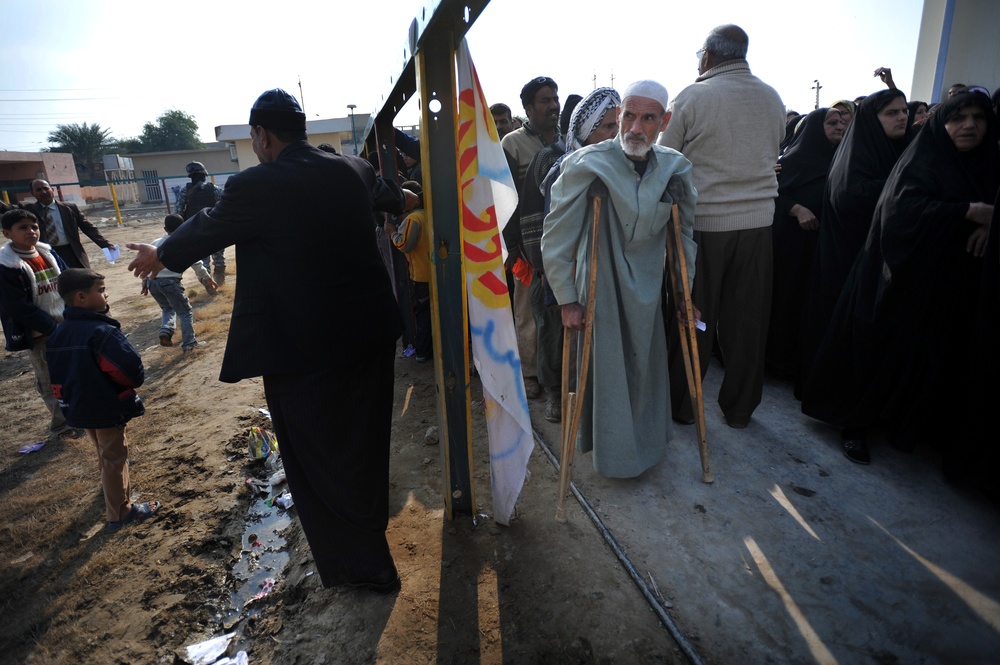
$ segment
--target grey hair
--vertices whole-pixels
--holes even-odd
[[[730,24],[717,27],[711,31],[705,41],[704,48],[712,54],[717,60],[722,61],[737,59],[745,59],[748,48],[748,36],[741,28],[735,25]]]

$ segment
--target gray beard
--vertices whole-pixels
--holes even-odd
[[[619,134],[618,139],[621,146],[626,155],[633,158],[644,159],[651,150],[652,144],[650,143],[645,143],[645,137],[643,137],[644,143],[641,145],[626,141],[626,135]]]

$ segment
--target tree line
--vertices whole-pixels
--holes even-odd
[[[103,177],[103,154],[129,154],[181,150],[201,149],[203,145],[198,136],[198,125],[193,116],[178,110],[167,110],[154,121],[145,123],[141,134],[137,137],[117,139],[112,136],[112,130],[103,128],[98,124],[61,124],[49,134],[47,140],[51,145],[49,152],[71,153],[81,175]]]

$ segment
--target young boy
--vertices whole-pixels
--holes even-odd
[[[430,221],[423,207],[422,186],[415,181],[406,181],[400,186],[417,194],[419,203],[405,218],[398,228],[390,222],[385,222],[384,229],[395,246],[405,254],[409,271],[411,297],[415,322],[415,341],[416,361],[421,364],[432,358],[433,348],[430,297],[431,266],[429,241],[430,235]]]
[[[144,520],[157,512],[161,506],[157,501],[132,504],[125,427],[129,420],[144,413],[144,405],[134,390],[144,382],[144,370],[140,355],[121,332],[119,322],[106,315],[109,310],[103,276],[89,269],[66,269],[58,277],[58,291],[65,303],[64,319],[49,338],[47,354],[52,382],[51,388],[73,426],[83,428],[96,446],[109,529],[115,530],[132,522]]]
[[[0,250],[0,320],[6,340],[6,350],[10,352],[28,350],[36,381],[36,387],[51,415],[49,427],[50,436],[65,439],[77,439],[83,433],[69,426],[57,399],[53,396],[50,385],[49,370],[45,358],[46,340],[62,319],[63,303],[57,292],[56,281],[60,272],[66,268],[65,263],[48,245],[39,241],[40,234],[37,217],[30,211],[15,208],[4,213],[0,219],[3,234],[8,240]]]
[[[160,345],[169,347],[173,345],[173,341],[175,314],[182,332],[182,349],[184,353],[204,344],[197,341],[194,330],[192,309],[182,284],[182,274],[165,269],[158,273],[155,278],[143,280],[141,295],[151,294],[161,308],[161,327],[159,333]],[[192,265],[197,277],[210,295],[215,295],[218,286],[201,261]],[[180,215],[170,214],[164,220],[165,235],[150,243],[157,247],[185,221]]]

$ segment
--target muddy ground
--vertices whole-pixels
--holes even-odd
[[[247,477],[267,478],[268,470],[247,455],[247,428],[268,425],[259,409],[266,406],[260,379],[225,385],[217,381],[237,272],[230,248],[230,277],[217,298],[209,298],[189,271],[184,278],[195,309],[195,330],[206,346],[190,354],[158,345],[159,310],[152,298],[139,296],[139,282],[126,271],[127,259],[110,266],[88,241],[93,266],[106,276],[112,314],[144,358],[146,382],[140,391],[148,412],[128,425],[133,490],[139,500],[159,499],[165,508],[151,521],[112,534],[103,530],[104,511],[94,451],[86,440],[47,443],[38,453],[18,454],[20,446],[45,439],[45,410],[33,387],[33,376],[26,353],[5,354],[0,361],[0,495],[6,508],[0,535],[5,546],[0,594],[5,619],[0,630],[0,662],[54,664],[180,662],[187,646],[221,634],[235,633],[229,653],[245,648],[252,664],[317,663],[683,662],[679,650],[605,544],[571,500],[569,525],[553,522],[557,473],[540,450],[531,457],[531,474],[510,527],[497,526],[490,517],[488,453],[481,413],[476,413],[474,449],[479,515],[446,521],[443,510],[441,449],[424,441],[427,428],[437,423],[433,366],[402,357],[397,361],[389,539],[403,582],[401,593],[384,597],[361,591],[321,588],[296,520],[281,532],[290,561],[285,571],[274,571],[275,590],[244,608],[232,608],[234,595],[245,583],[233,572],[247,567],[247,535],[256,529],[247,519],[257,495],[244,483]],[[147,241],[159,236],[161,213],[129,216],[124,226],[102,229],[111,242]],[[331,437],[337,436],[337,423],[329,423]]]

